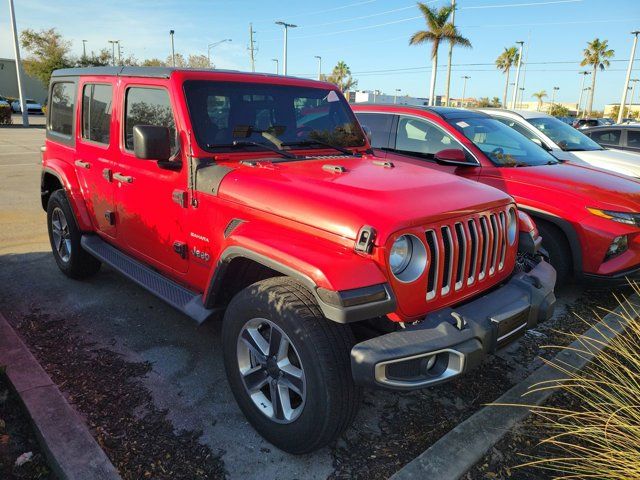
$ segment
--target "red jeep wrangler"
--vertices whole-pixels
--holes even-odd
[[[363,386],[402,389],[421,388],[448,380],[478,365],[484,357],[551,315],[554,303],[555,271],[536,253],[541,240],[530,218],[516,210],[513,200],[501,191],[436,171],[426,176],[422,167],[407,163],[390,163],[372,155],[367,138],[341,93],[331,84],[278,76],[162,68],[106,67],[55,71],[51,81],[41,190],[55,262],[66,275],[78,279],[96,273],[105,262],[198,322],[223,311],[223,355],[228,379],[238,404],[256,430],[278,447],[292,453],[310,452],[336,438],[354,419]]]

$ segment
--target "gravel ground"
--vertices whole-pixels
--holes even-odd
[[[4,480],[54,480],[58,478],[50,471],[45,458],[41,450],[30,422],[29,418],[17,396],[10,388],[9,382],[0,371],[0,478]]]

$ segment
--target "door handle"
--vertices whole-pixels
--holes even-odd
[[[133,178],[132,176],[128,176],[124,175],[119,172],[113,174],[114,179],[124,183],[132,183],[134,179]]]
[[[91,166],[92,165],[88,162],[81,160],[76,160],[75,163],[75,165],[82,168],[89,169]]]

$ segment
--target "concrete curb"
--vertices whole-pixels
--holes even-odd
[[[121,480],[119,474],[106,455],[91,435],[88,429],[77,413],[71,407],[53,382],[17,335],[1,313],[0,316],[0,367],[3,367],[9,380],[21,399],[33,423],[40,443],[55,474],[62,480]]]
[[[394,480],[427,479],[458,479],[479,461],[493,445],[494,445],[518,423],[525,419],[530,413],[528,408],[503,406],[495,407],[489,405],[480,410],[450,431],[390,478]],[[630,305],[638,306],[640,302],[638,295],[633,294],[626,303],[607,315],[596,325],[559,353],[554,359],[556,364],[561,363],[567,370],[576,371],[584,368],[605,346],[592,347],[589,343],[589,354],[579,353],[571,349],[585,349],[584,339],[594,339],[602,341],[606,345],[625,328],[626,324],[620,317],[625,305],[628,311]],[[539,368],[496,400],[495,404],[540,405],[556,392],[557,388],[529,393],[523,397],[535,384],[545,381],[556,381],[566,378],[566,374],[546,364]]]

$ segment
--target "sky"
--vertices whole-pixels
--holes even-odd
[[[233,40],[212,48],[212,61],[216,67],[250,71],[248,47],[250,21],[253,25],[256,47],[256,71],[275,72],[275,57],[282,68],[283,28],[273,23],[279,19],[299,26],[289,30],[288,75],[316,77],[318,67],[316,55],[322,56],[323,72],[327,73],[340,60],[346,61],[358,83],[358,89],[380,90],[391,95],[398,87],[403,95],[427,97],[430,80],[430,46],[409,46],[409,36],[426,25],[413,0],[326,0],[322,2],[255,0],[103,0],[99,2],[82,0],[15,0],[17,28],[47,29],[54,27],[72,43],[74,54],[82,54],[82,39],[87,40],[87,51],[110,47],[108,40],[120,39],[124,56],[132,54],[139,59],[155,57],[166,58],[171,52],[169,29],[175,30],[175,49],[177,53],[207,55],[207,44],[228,38]],[[633,39],[631,31],[640,29],[640,0],[457,0],[456,22],[462,35],[472,41],[472,49],[455,48],[453,56],[451,97],[462,95],[462,76],[468,75],[467,97],[502,97],[505,76],[494,67],[495,59],[504,49],[518,41],[525,41],[526,71],[524,101],[533,101],[532,93],[543,90],[550,96],[554,87],[559,87],[555,101],[576,103],[580,88],[579,62],[587,42],[597,37],[607,40],[616,54],[608,70],[598,73],[594,109],[620,100]],[[8,4],[0,2],[0,57],[14,58],[8,17]],[[436,94],[444,94],[447,47],[441,47]],[[425,1],[436,7],[450,4],[450,0]],[[640,61],[636,60],[632,78],[640,77]],[[634,102],[640,102],[640,84]],[[640,58],[640,47],[635,58]]]

